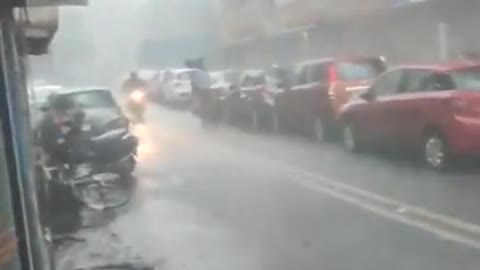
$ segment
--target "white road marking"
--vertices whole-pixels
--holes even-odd
[[[260,163],[267,164],[279,171],[289,175],[286,179],[312,191],[318,192],[340,200],[388,219],[417,228],[434,235],[441,239],[459,243],[480,250],[480,226],[457,218],[437,213],[431,211],[417,206],[411,205],[350,185],[341,182],[318,173],[309,171],[296,166],[292,166],[286,162],[254,153],[243,148],[238,148],[218,140],[210,140],[216,147],[221,148],[229,152],[228,154],[235,156],[242,154],[249,160],[256,160]],[[242,134],[247,137],[254,137],[250,135]]]
[[[286,162],[278,160],[252,153],[244,149],[236,148],[226,144],[217,141],[215,141],[216,146],[222,145],[222,148],[237,155],[242,154],[250,160],[258,160],[259,163],[267,164],[279,171],[290,175],[286,179],[310,190],[325,194],[388,219],[396,221],[422,230],[430,233],[442,239],[460,243],[475,249],[480,249],[480,226],[457,218],[433,212],[429,210],[416,206],[407,204],[360,188],[343,183],[320,174],[316,172],[315,173],[286,163]]]
[[[335,190],[318,185],[300,178],[288,178],[293,181],[294,181],[302,186],[314,191],[324,194],[365,210],[391,220],[420,229],[429,233],[433,234],[439,238],[450,241],[462,244],[472,248],[480,250],[480,242],[465,235],[437,227],[433,224],[412,219],[409,217],[386,209],[373,203],[367,202]]]

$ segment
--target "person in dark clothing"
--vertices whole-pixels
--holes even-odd
[[[36,166],[37,173],[42,176],[37,178],[39,186],[42,186],[39,196],[42,207],[46,207],[48,210],[43,218],[48,220],[45,221],[54,233],[69,233],[73,231],[81,225],[81,217],[80,213],[82,206],[80,202],[76,199],[69,182],[57,181],[61,178],[46,173],[43,166],[62,168],[67,169],[69,173],[74,173],[78,159],[77,155],[73,156],[72,149],[76,149],[74,145],[81,133],[82,125],[85,116],[72,100],[65,96],[54,94],[49,96],[47,110],[38,128],[37,134],[38,144],[42,148],[46,158],[44,163],[40,166]],[[82,147],[78,143],[77,148]],[[68,167],[62,167],[68,164]]]
[[[66,97],[53,94],[49,99],[48,104],[48,108],[38,128],[38,137],[40,145],[49,157],[49,161],[65,163],[68,161],[68,149],[66,147],[68,136],[72,128],[64,125],[73,120],[73,115],[76,108],[74,103]]]
[[[211,117],[213,112],[212,96],[212,92],[210,88],[212,82],[209,74],[206,69],[203,59],[202,58],[194,60],[187,60],[185,64],[187,68],[191,68],[194,69],[191,74],[191,84],[193,99],[194,111],[197,112],[202,119],[203,120],[208,117]]]
[[[141,89],[146,90],[148,87],[148,83],[141,79],[136,72],[131,72],[129,78],[123,83],[122,88],[122,94],[126,96],[127,96],[133,91],[137,89]]]

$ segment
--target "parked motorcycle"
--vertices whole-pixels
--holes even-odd
[[[138,122],[143,123],[144,121],[144,114],[146,106],[147,98],[146,91],[143,89],[137,89],[133,91],[132,91],[128,97],[127,103],[127,107],[133,116],[135,121]]]
[[[70,211],[79,211],[79,204],[95,210],[102,210],[119,207],[129,201],[130,193],[131,176],[136,164],[136,150],[138,143],[137,138],[124,129],[116,129],[97,136],[91,136],[90,129],[84,120],[84,114],[76,114],[75,120],[64,123],[60,128],[65,138],[57,138],[58,149],[62,149],[62,159],[53,159],[46,162],[45,169],[47,177],[50,198],[48,200],[51,208],[71,207]]]

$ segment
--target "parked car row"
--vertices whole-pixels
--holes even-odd
[[[429,167],[439,170],[445,169],[459,157],[480,155],[480,98],[480,64],[465,60],[429,66],[412,66],[388,67],[384,57],[360,56],[309,60],[301,63],[292,68],[274,66],[266,69],[247,70],[240,72],[227,71],[211,73],[213,83],[212,88],[219,95],[218,110],[213,111],[222,114],[219,118],[225,123],[254,130],[264,130],[274,132],[302,132],[321,142],[337,140],[343,142],[345,148],[353,152],[358,152],[371,148],[389,148],[418,154]]]
[[[171,104],[187,104],[190,102],[192,93],[190,76],[193,69],[177,69],[161,71],[158,72],[157,75],[150,78],[151,83],[150,92],[150,96],[154,101],[166,103]]]
[[[150,92],[150,96],[152,100],[166,104],[175,105],[185,105],[189,104],[192,98],[191,79],[191,74],[195,69],[184,68],[180,69],[163,70],[159,71],[153,76],[149,76],[148,80],[151,82]],[[210,73],[212,81],[212,88],[225,95],[238,80],[239,74],[238,72],[231,70],[224,70]]]
[[[340,109],[350,98],[367,89],[373,79],[386,70],[386,63],[382,57],[351,57],[350,58],[320,59],[302,62],[293,69],[276,66],[265,70],[248,70],[243,73],[237,85],[233,87],[231,93],[225,100],[229,122],[236,124],[248,124],[255,129],[264,129],[277,132],[286,131],[299,131],[312,136],[320,141],[332,140],[339,135],[342,127],[340,113]]]

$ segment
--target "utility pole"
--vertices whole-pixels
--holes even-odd
[[[448,24],[443,22],[439,22],[437,26],[437,36],[439,47],[439,60],[444,61],[448,60],[449,56],[449,51],[448,30]]]

